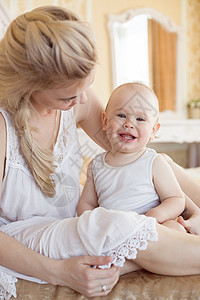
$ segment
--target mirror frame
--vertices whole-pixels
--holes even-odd
[[[177,33],[176,62],[176,98],[175,113],[183,114],[182,99],[182,93],[181,89],[182,83],[182,50],[181,52],[182,46],[183,41],[182,34],[183,36],[182,27],[176,24],[167,16],[152,8],[144,7],[146,8],[139,8],[131,9],[126,11],[121,14],[116,15],[112,14],[108,14],[108,18],[107,27],[109,32],[110,40],[111,57],[112,73],[112,84],[114,89],[116,86],[116,62],[117,60],[114,41],[114,26],[113,26],[115,22],[122,23],[122,24],[128,21],[134,17],[141,14],[145,14],[149,15],[169,32]],[[165,112],[161,112],[162,115]]]

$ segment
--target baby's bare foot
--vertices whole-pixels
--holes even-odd
[[[187,231],[189,233],[197,235],[200,235],[200,214],[196,214],[196,213],[192,215],[189,219],[185,220],[184,220],[182,216],[179,216],[177,220]]]

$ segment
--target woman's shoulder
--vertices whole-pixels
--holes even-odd
[[[1,141],[5,139],[3,138],[6,138],[6,123],[5,118],[1,110],[0,111],[0,139]]]
[[[0,107],[0,122],[3,123],[4,123],[5,127],[6,129],[6,127],[10,127],[12,123],[12,127],[14,123],[14,118],[13,118],[11,113],[8,111],[4,109],[1,109]]]

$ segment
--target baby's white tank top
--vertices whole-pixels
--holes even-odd
[[[105,160],[106,153],[105,152],[98,155],[94,158],[92,168],[95,187],[98,199],[99,206],[109,209],[128,211],[134,211],[140,214],[145,214],[150,209],[160,204],[159,198],[155,190],[152,179],[152,167],[154,159],[159,155],[152,149],[147,148],[144,154],[138,159],[130,164],[118,167],[114,167],[107,164]]]
[[[55,162],[57,167],[56,172],[53,177],[56,184],[56,195],[52,198],[47,197],[41,190],[35,181],[29,167],[24,158],[20,148],[19,139],[16,132],[12,115],[4,110],[0,110],[6,122],[7,140],[5,174],[3,179],[0,203],[0,225],[7,224],[14,221],[23,220],[35,216],[63,218],[71,217],[75,216],[76,208],[79,198],[79,179],[81,164],[81,155],[73,109],[61,112],[60,126],[58,135],[54,150]]]

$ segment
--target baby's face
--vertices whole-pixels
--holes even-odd
[[[153,139],[160,125],[157,123],[159,110],[158,102],[154,94],[147,88],[139,85],[129,84],[116,89],[112,94],[107,107],[107,110],[103,118],[104,124],[103,128],[106,132],[109,140],[112,146],[112,149],[116,151],[129,152],[136,152],[144,148],[148,144],[149,140]]]

